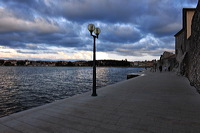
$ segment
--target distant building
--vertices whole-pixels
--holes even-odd
[[[165,59],[175,54],[171,53],[173,52],[164,51],[163,55],[161,56],[161,60],[164,59]]]
[[[77,61],[73,63],[75,64],[73,65],[78,66],[87,66],[87,62],[85,61]]]
[[[5,60],[3,65],[6,66],[16,66],[17,64],[17,60]]]
[[[164,66],[170,69],[171,70],[175,67],[176,63],[176,55],[175,54],[171,52],[166,51],[162,54],[164,55],[161,55],[160,59],[159,64],[160,65]]]
[[[133,64],[133,66],[137,66],[138,68],[139,64],[139,61],[135,61]]]
[[[147,61],[146,63],[146,67],[153,67],[154,65],[155,63],[156,65],[156,60],[151,60],[153,61]]]

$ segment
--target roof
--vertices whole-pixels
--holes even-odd
[[[173,36],[176,37],[180,35],[184,30],[186,26],[186,12],[189,11],[194,11],[197,9],[195,8],[183,8],[182,11],[182,16],[183,14],[182,19],[182,26],[183,28],[178,32]]]
[[[164,59],[171,59],[176,58],[176,55],[174,54],[172,55],[171,55],[167,57],[163,58]]]
[[[173,36],[175,37],[179,36],[184,30],[183,28]]]

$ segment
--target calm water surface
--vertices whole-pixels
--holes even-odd
[[[92,67],[0,67],[0,117],[8,115],[17,112],[48,103],[61,99],[86,92],[91,91],[92,87]],[[127,74],[137,72],[143,69],[141,68],[130,68],[102,67],[98,67],[97,70],[97,88],[99,88],[111,84],[121,81],[126,79]]]

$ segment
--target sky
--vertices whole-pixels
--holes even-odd
[[[159,59],[160,55],[165,51],[174,52],[175,42],[174,36],[182,27],[182,8],[194,8],[197,6],[198,0],[0,0],[0,59],[34,60],[43,60],[56,61],[60,60],[64,61],[87,60],[92,60],[93,56],[93,40],[87,28],[88,24],[93,24],[101,29],[101,33],[96,41],[97,49],[97,59],[110,59],[136,61]]]

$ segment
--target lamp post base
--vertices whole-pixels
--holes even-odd
[[[97,94],[96,93],[92,93],[91,97],[92,96],[97,96]]]

